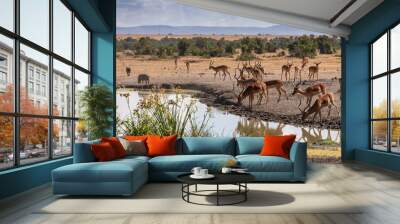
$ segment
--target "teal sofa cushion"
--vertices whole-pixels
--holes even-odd
[[[227,161],[231,159],[236,159],[230,155],[221,155],[209,154],[207,155],[183,155],[163,156],[155,157],[149,160],[149,168],[150,172],[160,171],[165,172],[191,172],[192,167],[202,167],[208,169],[213,172],[218,172],[225,164],[226,166]]]
[[[236,155],[254,154],[258,154],[260,153],[264,143],[264,137],[237,137],[236,140],[237,141],[236,148]]]
[[[146,162],[138,160],[131,160],[130,161],[126,160],[118,160],[106,162],[79,163],[67,165],[53,170],[53,180],[61,182],[65,181],[72,182],[124,182],[131,181],[133,172],[141,172],[145,171],[144,166],[147,166]]]
[[[247,168],[249,172],[293,172],[293,162],[290,160],[286,159],[282,157],[272,156],[249,155],[239,155],[235,157],[238,161],[241,168]]]
[[[235,138],[225,137],[184,137],[179,140],[177,145],[178,149],[178,154],[192,155],[211,154],[216,154],[235,155]]]

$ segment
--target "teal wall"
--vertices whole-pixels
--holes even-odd
[[[41,185],[48,183],[51,179],[51,171],[56,168],[62,166],[67,165],[72,163],[72,157],[63,159],[48,161],[43,163],[35,164],[14,169],[4,171],[0,173],[0,199],[22,192]]]
[[[369,43],[394,24],[400,22],[400,0],[385,0],[385,1],[353,25],[350,37],[346,40],[342,40],[342,65],[343,69],[342,98],[342,116],[342,156],[344,160],[355,160],[393,170],[399,170],[400,164],[399,156],[391,155],[389,160],[387,153],[383,153],[370,150],[370,138],[369,107],[370,103],[369,90]]]
[[[91,51],[92,62],[91,66],[93,83],[102,83],[108,86],[113,92],[115,98],[115,53],[116,9],[116,0],[66,0],[79,15],[89,27],[92,32],[92,53]],[[54,160],[0,172],[0,199],[19,193],[44,184],[51,181],[51,171],[56,168],[62,166],[72,163],[72,157],[62,159]],[[109,129],[115,131],[115,121],[113,127]],[[112,119],[115,120],[115,114]]]

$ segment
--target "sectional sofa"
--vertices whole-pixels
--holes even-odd
[[[230,160],[235,159],[241,167],[246,169],[256,177],[256,181],[263,182],[305,182],[306,178],[307,158],[307,143],[295,142],[292,146],[290,153],[290,159],[272,156],[262,156],[258,155],[263,145],[264,137],[240,137],[236,138],[222,137],[184,137],[177,140],[177,155],[155,157],[151,158],[144,156],[129,156],[121,159],[105,162],[96,162],[90,146],[100,141],[95,141],[76,144],[73,159],[75,163],[55,169],[52,173],[53,189],[54,194],[80,195],[132,195],[142,186],[149,181],[156,182],[176,181],[178,175],[189,172],[194,167],[200,166],[208,169],[212,172],[217,172]]]

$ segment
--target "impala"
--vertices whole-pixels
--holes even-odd
[[[317,95],[324,94],[326,93],[326,89],[325,85],[320,83],[310,86],[303,90],[302,91],[299,87],[301,83],[298,83],[294,88],[292,95],[292,96],[298,94],[302,95],[302,96],[306,97],[306,104],[307,104],[306,108],[310,107],[311,102],[313,97]],[[300,98],[300,102],[298,106],[299,107],[300,107],[302,102]]]
[[[238,104],[241,105],[243,100],[244,99],[248,97],[249,97],[249,107],[251,111],[252,107],[254,99],[254,95],[257,94],[263,95],[265,92],[265,90],[261,87],[263,86],[257,85],[251,85],[253,86],[248,86],[238,97]],[[259,98],[259,103],[261,100],[261,98]]]
[[[291,63],[288,62],[288,63],[282,66],[281,80],[283,80],[283,75],[285,75],[285,80],[288,81],[288,77],[290,81],[290,75],[291,67],[293,66],[293,62]]]
[[[302,59],[301,66],[299,67],[300,66],[295,66],[294,77],[294,81],[296,81],[296,76],[299,76],[299,80],[301,83],[302,79],[301,75],[304,68],[308,62],[308,58],[306,57]]]
[[[322,115],[321,111],[324,107],[328,107],[329,109],[327,117],[329,118],[330,116],[332,106],[335,107],[335,108],[339,115],[339,111],[335,103],[334,102],[334,97],[333,93],[327,93],[323,95],[318,97],[318,99],[316,99],[313,105],[307,109],[301,110],[300,106],[299,109],[302,113],[302,120],[306,120],[309,115],[313,114],[313,118],[311,119],[315,120],[316,115],[318,114],[320,119],[320,123],[322,120]]]
[[[225,80],[227,74],[231,80],[231,76],[228,70],[228,66],[225,65],[213,66],[214,61],[210,61],[209,68],[209,69],[214,71],[215,72],[214,75],[214,79],[216,78],[217,74],[218,74],[221,79],[221,74],[222,72],[223,80]]]
[[[285,89],[283,88],[284,84],[281,80],[269,80],[271,81],[266,81],[264,82],[266,87],[266,101],[268,104],[269,92],[268,90],[274,88],[276,89],[279,95],[277,102],[280,102],[280,97],[281,99],[282,91],[285,95],[286,99],[288,99],[287,93]]]
[[[320,62],[316,63],[315,62],[315,66],[310,66],[309,69],[309,80],[314,79],[316,75],[316,80],[320,79],[319,78],[319,65],[322,63]]]

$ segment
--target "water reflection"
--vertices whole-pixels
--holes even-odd
[[[269,123],[254,119],[241,118],[238,123],[237,125],[236,132],[239,136],[263,136],[264,134],[275,135],[282,135],[283,133],[283,129],[286,125],[282,123],[280,123],[275,127],[274,127]]]
[[[209,109],[211,113],[210,123],[213,136],[262,136],[265,134],[275,135],[294,134],[297,136],[297,140],[300,141],[308,142],[309,146],[340,147],[340,131],[333,129],[324,129],[308,127],[299,127],[278,122],[268,122],[256,119],[252,119],[245,117],[232,114],[214,107],[209,108],[208,106],[198,100],[193,98],[189,93],[179,93],[186,97],[184,102],[196,101],[197,110],[194,116],[200,121],[203,117],[204,113]],[[118,108],[117,112],[119,119],[123,119],[129,115],[128,101],[131,109],[135,108],[140,99],[152,93],[148,91],[141,91],[129,90],[129,97],[127,98],[117,93],[117,104]],[[175,97],[175,93],[167,93],[167,99],[171,99]]]

